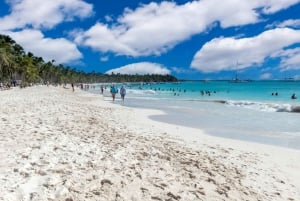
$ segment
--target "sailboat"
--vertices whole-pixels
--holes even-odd
[[[287,77],[285,74],[284,81],[288,82],[292,82],[296,80],[292,77]]]
[[[235,78],[229,81],[230,82],[235,83],[239,83],[248,82],[251,80],[242,80],[238,78],[238,75],[236,70]],[[237,61],[237,65],[238,67],[238,63]]]
[[[252,80],[247,80],[249,79],[245,80],[239,79],[237,75],[237,71],[236,74],[235,78],[229,81],[229,82],[234,83],[242,83],[249,82]]]

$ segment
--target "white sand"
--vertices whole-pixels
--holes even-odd
[[[0,200],[106,200],[270,200],[300,200],[300,151],[213,137],[206,135],[201,130],[182,127],[149,120],[147,116],[160,113],[160,111],[127,108],[104,100],[100,95],[86,93],[77,89],[74,94],[70,89],[65,89],[58,87],[37,86],[25,89],[16,89],[0,92]]]

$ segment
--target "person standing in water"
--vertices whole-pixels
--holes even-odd
[[[103,94],[104,90],[104,88],[102,84],[101,86],[101,94]]]
[[[122,99],[122,103],[124,103],[124,101],[126,93],[126,90],[123,85],[120,90],[120,94]]]
[[[113,102],[115,100],[115,96],[118,91],[117,90],[113,84],[110,91],[112,96]]]

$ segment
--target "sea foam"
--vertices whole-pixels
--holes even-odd
[[[229,100],[231,101],[226,101],[225,104],[232,106],[234,106],[246,108],[251,109],[268,112],[300,112],[300,107],[298,106],[294,106],[290,104],[286,103],[276,103],[264,102],[246,101],[237,101]]]

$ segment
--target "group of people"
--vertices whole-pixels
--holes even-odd
[[[123,103],[124,103],[125,96],[126,94],[126,90],[124,86],[121,86],[120,91],[118,89],[115,85],[113,85],[110,87],[110,91],[112,98],[112,100],[115,101],[116,95],[116,94],[120,93],[121,98]],[[90,86],[92,89],[95,89],[95,86],[94,85],[84,84],[81,83],[80,86],[81,89],[84,90],[89,90]],[[106,89],[106,85],[101,85],[100,88],[100,93],[103,94]],[[71,86],[74,93],[74,84],[72,82]]]
[[[297,97],[295,93],[294,92],[291,96],[291,99],[297,99]],[[279,95],[278,92],[274,92],[276,93],[273,93],[270,95],[274,96],[278,96]]]
[[[115,101],[115,97],[118,92],[118,89],[113,85],[112,84],[110,91],[110,92],[112,96],[112,100]],[[125,97],[126,93],[126,90],[124,86],[123,85],[120,89],[120,94],[123,104],[124,102]]]

